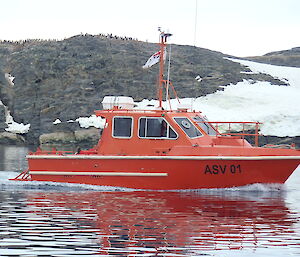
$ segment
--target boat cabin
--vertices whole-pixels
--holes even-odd
[[[220,134],[215,127],[210,124],[200,112],[192,112],[185,109],[179,109],[175,111],[162,110],[162,109],[145,110],[133,109],[134,103],[132,98],[125,98],[111,97],[111,99],[104,98],[103,103],[103,110],[95,111],[96,115],[105,118],[106,122],[97,149],[98,154],[109,155],[175,155],[187,153],[192,154],[193,152],[197,155],[202,146],[208,146],[213,147],[218,145],[225,146],[250,147],[252,146],[244,139],[229,136],[225,137]]]

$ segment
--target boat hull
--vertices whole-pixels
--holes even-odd
[[[31,180],[88,184],[95,185],[119,187],[138,189],[163,190],[176,190],[210,188],[222,188],[235,187],[258,183],[284,183],[298,166],[299,162],[299,156],[280,156],[240,157],[220,156],[216,157],[210,156],[205,157],[189,156],[143,156],[79,156],[73,155],[65,156],[49,155],[45,156],[33,155],[28,158]]]

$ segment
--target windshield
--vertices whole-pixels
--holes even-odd
[[[193,119],[201,128],[205,133],[212,136],[216,136],[217,134],[217,132],[216,129],[210,124],[206,122],[208,121],[203,118],[197,115]]]
[[[190,138],[194,138],[202,136],[202,133],[193,125],[189,119],[185,118],[174,118],[174,119],[181,128]]]

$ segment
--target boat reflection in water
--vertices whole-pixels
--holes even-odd
[[[72,220],[72,230],[74,230],[74,223],[79,234],[87,229],[94,232],[98,236],[94,240],[93,250],[102,255],[135,256],[150,255],[161,256],[165,254],[191,256],[195,254],[208,253],[212,250],[247,250],[256,251],[260,249],[293,248],[299,252],[300,247],[298,218],[285,205],[281,192],[268,193],[267,197],[259,195],[264,193],[247,192],[246,197],[233,192],[222,192],[217,194],[188,192],[184,193],[174,192],[88,192],[47,192],[30,194],[28,198],[33,216],[42,217],[43,222],[47,221],[60,228],[62,234],[67,234]]]

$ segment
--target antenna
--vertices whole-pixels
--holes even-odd
[[[198,9],[197,4],[197,0],[195,0],[195,17],[194,32],[194,46],[196,46],[196,40],[197,36],[196,38],[197,32],[197,11]]]

